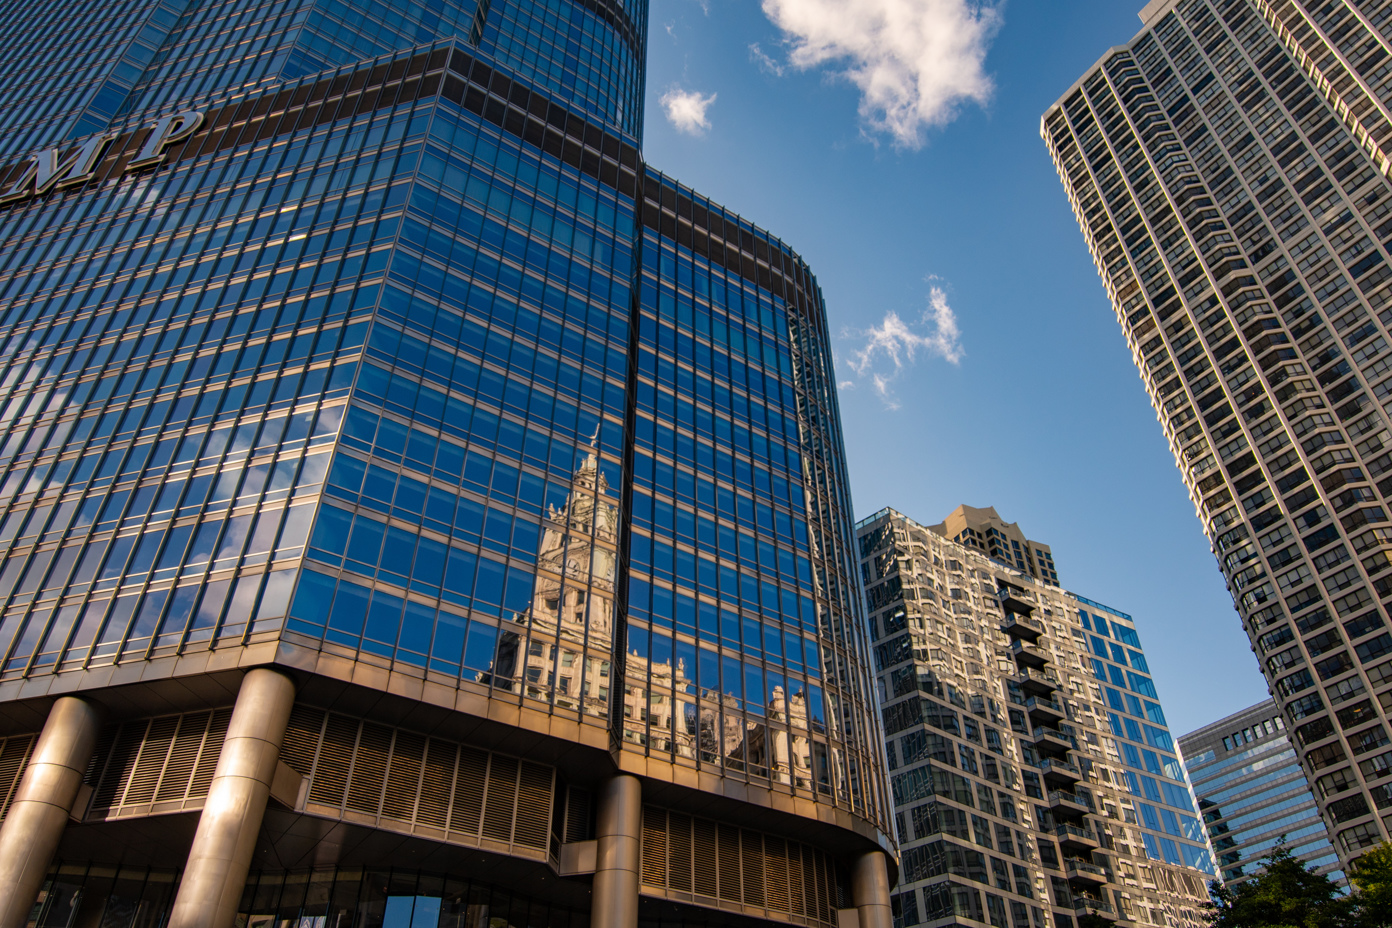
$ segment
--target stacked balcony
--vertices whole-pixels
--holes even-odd
[[[1002,609],[1008,616],[1020,616],[1028,620],[1034,610],[1034,604],[1030,601],[1032,594],[1027,593],[1023,590],[1007,584],[1001,584],[997,591],[997,597]],[[1034,623],[1039,629],[1038,633],[1042,634],[1043,628],[1038,623]]]
[[[1065,719],[1066,715],[1062,705],[1049,695],[1039,695],[1028,697],[1024,703],[1024,707],[1029,717],[1032,726],[1055,726]]]
[[[1109,875],[1105,869],[1083,859],[1069,858],[1064,861],[1066,875],[1072,889],[1085,893],[1098,891],[1107,885],[1110,881]]]
[[[1007,585],[998,587],[997,597],[1005,616],[999,628],[1010,637],[1009,650],[1017,665],[1015,681],[1028,698],[1042,698],[1039,718],[1032,715],[1032,724],[1055,723],[1064,717],[1061,710],[1052,718],[1047,715],[1047,706],[1057,706],[1053,694],[1059,689],[1056,677],[1045,669],[1049,662],[1047,655],[1038,648],[1038,642],[1046,630],[1044,624],[1031,616],[1034,608],[1023,591]]]
[[[1016,662],[1019,669],[1041,671],[1049,662],[1048,656],[1033,643],[1018,639],[1011,642],[1009,649]]]
[[[1049,791],[1047,795],[1048,807],[1054,822],[1052,833],[1063,856],[1062,865],[1075,905],[1085,904],[1089,907],[1082,914],[1091,913],[1111,921],[1117,917],[1106,900],[1106,887],[1112,880],[1107,868],[1094,861],[1093,854],[1101,848],[1101,838],[1090,819],[1096,811],[1090,796],[1061,789]]]
[[[1027,615],[1023,615],[1007,611],[1001,625],[1001,629],[1009,635],[1034,642],[1044,633],[1044,627],[1040,622]]]
[[[1073,901],[1073,908],[1078,918],[1087,915],[1097,916],[1110,922],[1115,922],[1117,917],[1114,907],[1109,903],[1089,894],[1075,894]]]
[[[1082,774],[1078,767],[1068,760],[1057,758],[1043,758],[1039,765],[1045,784],[1051,789],[1059,789],[1070,790],[1082,781]]]
[[[1075,793],[1064,790],[1050,790],[1047,797],[1049,809],[1056,820],[1065,821],[1080,821],[1093,811],[1089,802]]]
[[[1047,790],[1048,807],[1054,822],[1052,833],[1063,856],[1062,866],[1070,886],[1075,917],[1092,915],[1113,923],[1117,918],[1116,911],[1106,900],[1110,875],[1106,867],[1093,862],[1092,855],[1101,848],[1101,839],[1089,819],[1097,812],[1090,797],[1074,792],[1084,777],[1072,758],[1079,745],[1066,724],[1067,713],[1058,695],[1058,682],[1051,670],[1049,654],[1041,642],[1047,627],[1031,616],[1034,609],[1025,592],[1003,584],[996,593],[1005,615],[1000,627],[1010,639],[1008,650],[1016,665],[1015,681],[1024,696],[1023,706],[1029,721],[1029,733],[1021,736],[1031,744],[1039,761],[1040,774]]]
[[[1027,696],[1042,696],[1053,702],[1053,695],[1058,689],[1059,685],[1056,677],[1050,673],[1027,668],[1018,670],[1013,681],[1018,684]]]
[[[1030,739],[1041,756],[1055,757],[1066,761],[1068,753],[1077,747],[1076,740],[1074,736],[1054,727],[1046,726],[1037,726],[1032,729]]]
[[[1065,855],[1091,854],[1091,852],[1100,848],[1100,843],[1096,833],[1091,827],[1085,824],[1081,825],[1069,823],[1062,823],[1055,826],[1054,833]]]

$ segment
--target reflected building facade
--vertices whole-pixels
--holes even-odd
[[[1381,70],[1392,47],[1375,4],[1252,0],[1155,0],[1141,9],[1142,30],[1125,45],[1110,50],[1043,115],[1041,130],[1250,641],[1310,781],[1335,775],[1340,787],[1316,798],[1346,871],[1365,849],[1392,837],[1392,637],[1385,602],[1392,598],[1392,527],[1388,416],[1392,269],[1388,262],[1392,183],[1388,181],[1389,89]]]
[[[887,925],[893,844],[825,314],[814,275],[783,241],[649,167],[640,157],[647,8],[641,1],[189,4],[154,1],[9,11],[4,40],[16,66],[0,82],[0,379],[0,928],[208,926],[302,919],[416,928],[514,924],[716,924]]]
[[[893,510],[884,510],[858,523],[862,576],[866,588],[901,856],[901,879],[894,899],[901,926],[984,923],[1019,928],[1117,923],[1198,926],[1206,925],[1207,883],[1215,872],[1187,779],[1164,717],[1133,618],[1017,568],[1013,556],[991,556],[957,539],[952,521],[924,527]]]
[[[586,456],[562,505],[550,505],[544,514],[533,595],[527,608],[511,616],[512,625],[504,624],[494,665],[478,677],[501,689],[520,687],[527,696],[600,718],[607,717],[607,686],[613,654],[614,607],[619,523],[617,504],[607,501],[609,488],[594,452]]]

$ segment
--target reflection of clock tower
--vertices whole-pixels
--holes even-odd
[[[610,486],[592,450],[573,476],[570,493],[562,507],[548,506],[537,561],[537,571],[530,611],[513,617],[518,625],[529,628],[524,674],[528,697],[553,700],[557,706],[596,716],[607,715],[613,629],[613,604],[619,507],[605,498]],[[517,665],[514,657],[504,666],[503,655],[522,646],[523,631],[505,630],[505,651],[500,651],[499,673],[508,673]]]
[[[549,507],[537,558],[538,576],[533,602],[533,624],[555,631],[558,625],[563,634],[581,634],[586,624],[585,611],[588,589],[597,594],[605,594],[603,608],[592,609],[588,619],[590,643],[595,646],[607,646],[612,640],[612,597],[618,525],[618,507],[600,498],[608,491],[608,481],[599,469],[597,455],[590,453],[573,477],[571,492],[562,508]]]

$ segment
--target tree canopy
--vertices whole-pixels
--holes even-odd
[[[1362,928],[1379,928],[1383,926],[1392,926],[1392,843],[1383,843],[1364,854],[1356,863],[1349,877],[1358,890],[1357,898],[1360,911]]]
[[[1231,890],[1216,879],[1209,885],[1214,907],[1209,919],[1212,928],[1351,928],[1352,907],[1350,901],[1327,876],[1314,873],[1280,841],[1263,862],[1263,871]]]
[[[1358,861],[1350,878],[1358,892],[1346,894],[1327,875],[1315,873],[1280,841],[1264,860],[1261,872],[1232,890],[1216,879],[1209,886],[1212,902],[1207,920],[1212,928],[1392,928],[1392,844],[1385,843],[1365,853]]]

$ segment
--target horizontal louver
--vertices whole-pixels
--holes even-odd
[[[9,807],[18,788],[25,768],[37,736],[32,734],[25,734],[0,739],[0,821],[7,814]]]
[[[230,717],[230,708],[126,721],[103,729],[85,779],[95,790],[85,818],[93,820],[172,813],[201,808],[207,795]]]
[[[569,843],[590,840],[594,838],[592,823],[591,794],[587,790],[572,786],[566,790],[565,817],[565,833],[564,842]]]
[[[380,828],[418,834],[438,840],[493,848],[543,860],[549,844],[555,788],[554,768],[448,741],[321,710],[297,707],[291,719],[283,754],[286,764],[310,779],[306,810],[310,814],[369,822]]]
[[[552,837],[555,774],[553,768],[312,707],[294,707],[281,751],[281,762],[310,780],[304,812],[457,843],[488,847],[509,853],[545,860]],[[126,721],[103,728],[85,781],[94,788],[87,819],[100,820],[197,810],[206,798],[231,716],[230,708]],[[37,736],[27,735],[0,739],[0,810],[7,809]],[[585,809],[576,809],[566,827],[578,830],[588,825],[588,794],[581,794]]]
[[[642,880],[645,891],[675,899],[775,920],[812,926],[835,925],[840,883],[832,858],[814,847],[759,832],[648,806],[643,814]]]

